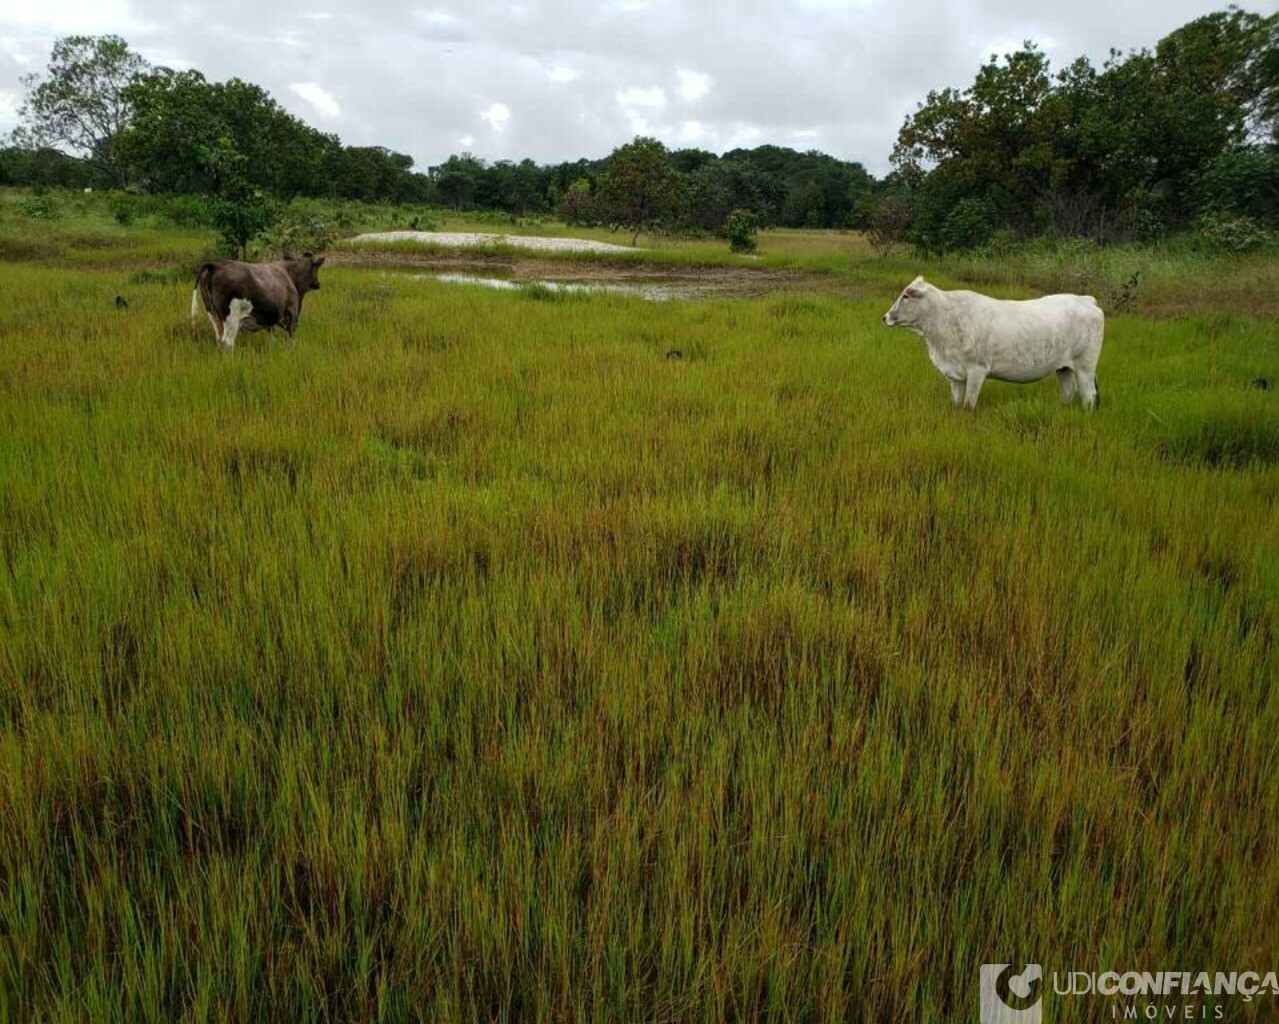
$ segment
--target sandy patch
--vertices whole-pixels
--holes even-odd
[[[644,251],[633,247],[576,238],[509,235],[494,233],[468,232],[445,232],[402,230],[362,234],[346,240],[352,244],[412,242],[449,247],[467,248],[500,245],[544,251],[603,252],[611,253]]]

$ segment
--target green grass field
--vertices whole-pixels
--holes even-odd
[[[1279,330],[1237,296],[1276,282],[1272,265],[1100,255],[1096,264],[950,261],[936,278],[1013,295],[1054,274],[1093,272],[1119,283],[1134,259],[1147,259],[1146,307],[1109,319],[1098,414],[1059,407],[1054,384],[987,384],[976,413],[955,411],[919,340],[878,320],[920,262],[872,258],[855,236],[764,235],[760,265],[820,271],[829,286],[742,299],[654,303],[618,296],[489,291],[334,265],[307,301],[296,341],[243,335],[234,354],[216,350],[208,324],[188,325],[191,270],[211,240],[199,234],[83,223],[31,225],[0,212],[0,922],[0,1020],[976,1021],[979,964],[1034,959],[1050,970],[1273,970],[1279,939],[1279,390]],[[1055,999],[1047,1020],[1111,1019],[1104,1000]],[[1229,1000],[1226,1020],[1275,1020],[1277,1006]]]

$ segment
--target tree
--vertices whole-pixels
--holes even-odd
[[[636,137],[633,141],[614,150],[610,157],[599,195],[600,208],[605,220],[632,233],[632,246],[637,244],[639,234],[662,223],[676,211],[679,194],[679,175],[671,164],[665,146],[655,138]]]
[[[214,145],[203,149],[201,157],[213,182],[213,192],[209,200],[211,216],[222,237],[224,247],[236,258],[245,258],[250,241],[271,229],[278,217],[278,209],[263,192],[249,181],[247,174],[248,160],[237,152],[229,139],[221,138]]]
[[[208,82],[199,71],[178,71],[163,68],[136,78],[124,93],[133,110],[133,119],[118,143],[121,157],[147,186],[157,191],[202,192],[212,188],[208,163],[201,155],[224,139],[246,160],[245,179],[280,196],[329,192],[334,178],[325,160],[330,152],[342,149],[336,138],[317,132],[284,110],[260,87],[234,78],[226,82]]]
[[[589,179],[580,178],[571,183],[563,194],[556,208],[556,214],[569,224],[579,224],[590,223],[594,218],[594,205]]]
[[[1222,157],[1273,136],[1276,89],[1279,85],[1279,16],[1266,18],[1234,8],[1195,19],[1161,39],[1153,50],[1113,53],[1100,72],[1082,57],[1054,76],[1045,57],[1033,44],[981,67],[971,88],[934,91],[902,127],[893,156],[898,177],[912,185],[912,238],[924,249],[976,246],[1001,227],[1027,235],[1047,230],[1105,238],[1117,231],[1147,237],[1190,225],[1209,192],[1264,169],[1262,161],[1221,164]],[[1214,166],[1220,171],[1212,181],[1204,178]]]
[[[117,186],[126,184],[125,170],[116,153],[116,142],[129,123],[131,110],[125,96],[128,85],[149,68],[145,60],[131,50],[125,40],[115,35],[65,37],[56,41],[44,76],[28,75],[22,79],[27,94],[19,111],[20,126],[13,136],[24,149],[65,148],[102,170]]]

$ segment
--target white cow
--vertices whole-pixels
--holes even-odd
[[[888,327],[902,326],[924,337],[931,361],[950,383],[953,404],[974,408],[986,377],[1022,383],[1037,380],[1056,372],[1062,401],[1068,404],[1078,393],[1086,410],[1100,403],[1095,371],[1103,342],[1104,315],[1093,297],[1061,293],[1024,301],[999,300],[970,291],[945,291],[926,282],[921,275],[908,285],[882,320]]]

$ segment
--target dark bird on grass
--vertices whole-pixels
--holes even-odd
[[[1250,386],[1254,389],[1263,391],[1267,391],[1271,389],[1271,384],[1268,378],[1263,377],[1259,377],[1252,380]]]
[[[114,302],[117,309],[123,310],[128,308],[128,302],[122,295],[116,295]]]
[[[665,359],[669,361],[678,361],[684,358],[682,351],[677,349],[670,349],[665,354]]]

